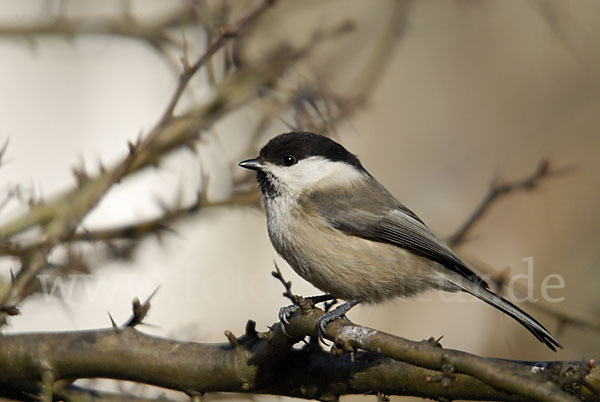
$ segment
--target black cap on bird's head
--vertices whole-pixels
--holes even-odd
[[[260,150],[259,157],[240,162],[239,166],[256,171],[260,189],[264,196],[268,199],[274,199],[283,193],[293,196],[312,189],[320,183],[324,183],[321,179],[330,178],[329,183],[337,183],[330,179],[335,176],[339,182],[345,183],[368,174],[361,164],[357,157],[336,142],[324,136],[308,132],[291,132],[276,136],[272,139]]]
[[[327,137],[309,132],[288,132],[290,133],[281,134],[270,140],[260,151],[258,158],[240,162],[239,166],[255,170],[260,170],[262,163],[268,162],[277,165],[286,166],[290,166],[304,159],[311,157],[320,157],[333,162],[343,162],[353,166],[362,171],[364,169],[357,157],[348,151],[341,145]]]
[[[310,157],[321,157],[336,162],[344,162],[354,166],[362,170],[363,168],[360,162],[356,156],[348,151],[341,145],[327,137],[309,132],[292,132],[279,135],[270,140],[260,151],[260,158],[275,164],[286,164],[285,156],[293,156],[298,161]]]

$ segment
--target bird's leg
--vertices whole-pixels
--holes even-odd
[[[296,303],[289,306],[282,307],[279,312],[279,319],[282,324],[289,324],[289,318],[292,314],[300,309],[298,304]],[[311,296],[304,299],[310,302],[314,305],[314,304],[334,299],[336,298],[330,294],[322,294],[324,295]]]
[[[321,315],[317,320],[317,328],[319,339],[324,343],[324,338],[326,326],[331,322],[345,315],[351,308],[360,303],[360,301],[356,299],[345,302],[336,308]]]

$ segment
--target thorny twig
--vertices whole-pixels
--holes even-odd
[[[261,14],[269,7],[274,4],[277,0],[264,0],[257,6],[234,24],[223,28],[220,35],[208,46],[203,55],[196,60],[190,67],[184,59],[183,71],[179,78],[179,82],[173,95],[157,126],[157,128],[167,123],[173,116],[174,110],[190,80],[196,73],[217,51],[223,47],[227,40],[237,37],[242,30],[246,28]]]
[[[542,159],[534,172],[524,178],[506,182],[501,182],[496,178],[492,181],[487,194],[463,225],[449,238],[448,243],[454,247],[461,245],[475,226],[488,211],[495,202],[504,196],[520,191],[531,191],[536,189],[543,180],[560,175],[571,173],[577,167],[572,167],[553,168],[548,159]],[[600,331],[600,322],[591,320],[587,317],[578,317],[570,313],[561,312],[539,303],[534,303],[533,307],[554,317],[559,321],[559,327],[569,324]],[[490,278],[499,289],[503,289],[506,285],[505,274]],[[485,266],[485,263],[478,261],[475,265],[480,267]],[[491,269],[487,269],[486,272],[491,272]]]
[[[167,45],[177,45],[173,39],[167,33],[170,28],[181,27],[194,24],[198,15],[190,4],[181,8],[151,23],[139,21],[128,14],[118,18],[111,17],[107,18],[90,18],[66,17],[63,12],[56,17],[44,21],[14,26],[4,25],[0,26],[0,36],[9,37],[25,38],[29,43],[33,44],[33,37],[39,35],[57,35],[69,38],[84,35],[113,35],[142,40],[159,50],[164,51]]]
[[[256,205],[259,199],[258,192],[254,191],[245,191],[236,193],[227,199],[218,201],[210,201],[199,194],[197,198],[191,205],[170,209],[166,208],[162,215],[155,218],[144,220],[129,224],[118,225],[102,229],[87,230],[84,228],[64,240],[69,243],[82,242],[111,242],[117,240],[138,240],[146,236],[155,235],[159,236],[164,232],[172,232],[171,225],[177,221],[182,219],[199,211],[200,209],[241,205]],[[41,241],[36,241],[23,246],[17,243],[4,243],[0,242],[0,254],[9,255],[20,256],[29,249],[36,248],[42,246]]]
[[[76,193],[69,208],[60,209],[45,226],[44,241],[40,247],[31,250],[22,260],[21,270],[17,274],[12,282],[10,287],[0,298],[0,306],[16,307],[27,295],[26,289],[40,271],[48,265],[47,256],[54,247],[62,242],[72,234],[83,217],[93,208],[115,183],[119,181],[132,165],[136,156],[137,145],[130,145],[129,153],[113,171],[100,177],[98,181],[82,188],[82,192]],[[4,323],[11,310],[0,311],[0,322]]]
[[[289,50],[286,59],[285,53],[279,52],[281,63],[266,64],[264,71],[246,72],[239,71],[233,74],[239,81],[243,75],[246,86],[237,85],[238,81],[233,78],[223,85],[210,103],[198,112],[168,126],[172,121],[172,109],[176,104],[190,78],[219,47],[224,43],[223,39],[197,60],[191,68],[185,71],[178,87],[165,113],[153,130],[144,138],[140,138],[134,143],[128,143],[129,153],[117,166],[108,171],[103,171],[95,178],[87,178],[75,189],[49,203],[33,207],[28,213],[9,222],[0,229],[0,236],[4,238],[4,243],[8,243],[10,237],[32,226],[41,225],[44,230],[44,237],[41,246],[22,256],[22,266],[10,288],[0,295],[0,306],[16,306],[27,296],[26,289],[38,273],[48,265],[47,256],[55,246],[69,239],[81,221],[115,183],[120,181],[124,176],[145,166],[158,163],[162,155],[170,151],[197,139],[199,124],[208,123],[227,110],[225,101],[231,101],[230,108],[237,106],[251,93],[255,94],[255,86],[259,86],[278,76],[298,55]],[[274,4],[274,0],[265,0],[259,7],[242,17],[236,25],[240,30],[269,6]],[[223,100],[224,92],[231,90],[232,86],[236,88],[236,93]],[[9,310],[0,311],[0,322],[4,322]]]

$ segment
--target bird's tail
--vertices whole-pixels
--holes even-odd
[[[559,342],[538,322],[531,316],[512,303],[478,284],[466,278],[452,272],[439,272],[443,277],[464,291],[478,298],[496,308],[502,311],[517,321],[533,334],[538,340],[546,345],[555,352],[557,347],[562,348]]]

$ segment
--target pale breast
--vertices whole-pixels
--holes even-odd
[[[266,206],[270,238],[276,250],[298,274],[324,292],[330,293],[342,299],[357,299],[367,302],[378,302],[395,297],[410,296],[433,288],[449,290],[447,282],[437,275],[435,270],[446,269],[437,263],[390,244],[372,241],[355,236],[348,235],[332,227],[316,213],[301,209],[297,204],[279,197]]]

